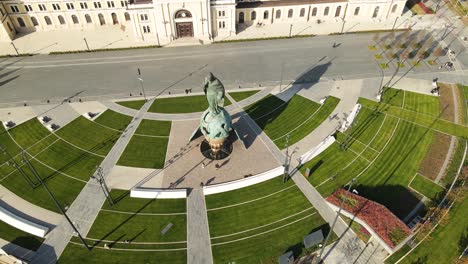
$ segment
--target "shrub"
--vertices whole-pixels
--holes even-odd
[[[389,236],[394,245],[398,245],[407,235],[401,228],[401,227],[397,226],[399,227],[394,228],[389,234]]]

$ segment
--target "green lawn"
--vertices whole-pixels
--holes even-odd
[[[149,112],[160,113],[183,113],[202,112],[208,108],[208,103],[205,95],[197,95],[195,96],[172,97],[168,98],[159,98],[155,100],[149,109]],[[225,97],[224,107],[230,105],[231,103],[227,97]]]
[[[141,109],[141,107],[145,104],[145,100],[131,100],[129,101],[124,101],[116,102],[116,103],[125,107],[126,107],[137,110]]]
[[[465,218],[468,214],[468,199],[464,199],[464,200],[455,204],[454,205],[449,212],[449,223],[445,225],[439,225],[431,235],[431,239],[424,241],[399,263],[405,264],[416,263],[438,264],[439,263],[454,263],[462,253],[466,246],[466,239],[468,231],[468,223]]]
[[[432,142],[434,132],[428,129],[382,113],[375,112],[369,109],[363,108],[358,115],[356,124],[346,135],[338,134],[337,142],[301,168],[302,173],[308,167],[312,171],[309,180],[323,196],[327,196],[335,190],[348,182],[355,177],[359,177],[353,187],[358,190],[360,195],[383,204],[399,217],[403,218],[419,201],[418,197],[408,188],[408,184],[416,173]],[[347,141],[345,150],[339,144]]]
[[[129,123],[132,121],[133,117],[122,114],[109,109],[97,117],[94,121],[107,127],[122,131],[125,130]]]
[[[468,127],[460,125],[432,116],[415,112],[390,105],[391,104],[379,103],[371,100],[360,98],[359,101],[364,107],[394,116],[419,125],[427,127],[448,134],[461,137],[468,138]]]
[[[286,104],[275,96],[269,96],[247,107],[246,111],[274,142],[280,149],[284,148],[286,144],[286,135],[290,132],[290,137],[289,144],[293,144],[299,141],[310,133],[324,121],[338,104],[339,99],[330,96],[322,106],[299,95],[294,95]]]
[[[135,134],[141,135],[160,136],[169,136],[171,128],[171,121],[165,121],[153,120],[143,119],[136,131]]]
[[[67,141],[81,148],[94,153],[101,155],[106,155],[111,149],[119,137],[121,133],[117,131],[104,127],[94,122],[89,120],[84,117],[80,116],[66,126],[57,131],[57,135]]]
[[[120,190],[114,190],[110,193],[117,202],[112,208],[106,203],[100,212],[87,236],[88,239],[104,240],[109,241],[123,241],[127,239],[134,243],[135,247],[141,248],[145,247],[157,249],[158,248],[181,248],[186,247],[186,199],[147,199],[133,198],[129,197],[128,192]],[[161,235],[161,231],[170,223],[174,224],[167,233]],[[137,242],[151,242],[157,244],[140,245]],[[172,244],[158,244],[156,242],[181,242]],[[128,248],[127,244],[119,244],[116,247]]]
[[[187,257],[186,250],[170,251],[134,251],[112,250],[108,250],[101,248],[95,248],[90,251],[86,250],[83,246],[75,244],[76,243],[69,243],[62,255],[60,257],[57,263],[62,264],[68,264],[99,263],[103,264],[106,263],[110,264],[121,263],[133,263],[156,264],[183,264],[187,262]]]
[[[49,132],[36,118],[33,119],[10,130],[12,139],[13,137],[20,146],[25,148],[28,154],[28,158],[40,177],[45,181],[54,195],[62,206],[70,205],[79,193],[95,170],[98,165],[102,162],[103,157],[77,148]],[[22,198],[34,204],[52,211],[59,212],[51,199],[45,191],[42,186],[34,188],[29,185],[26,178],[39,186],[39,183],[32,171],[27,165],[22,163],[19,154],[15,159],[20,165],[25,175],[5,164],[0,167],[0,183],[7,188]],[[62,130],[66,132],[70,128],[66,125]],[[89,121],[88,121],[95,126],[102,127]],[[78,137],[79,132],[75,131]]]
[[[213,256],[215,263],[226,263],[232,261],[239,263],[266,263],[271,261],[276,262],[279,256],[289,250],[293,250],[296,257],[303,253],[302,239],[306,235],[320,228],[325,232],[328,232],[328,226],[291,180],[283,185],[281,177],[277,178],[252,186],[233,191],[206,196],[206,200]]]
[[[382,98],[382,102],[408,110],[434,116],[439,116],[440,112],[440,104],[439,97],[428,95],[416,93],[398,89],[390,88],[387,87]]]
[[[229,92],[229,94],[235,101],[239,102],[259,92],[261,90],[255,90],[251,91],[235,92]]]
[[[43,238],[37,237],[23,231],[15,228],[1,221],[0,222],[0,238],[22,247],[28,249],[35,251],[40,247],[44,240]]]
[[[460,92],[461,98],[461,105],[460,109],[462,113],[463,119],[465,125],[468,125],[468,86],[467,86],[459,84],[457,86]]]
[[[434,200],[440,196],[438,195],[444,191],[444,189],[443,188],[435,183],[429,179],[419,174],[417,174],[410,184],[410,186],[418,192],[432,200]]]
[[[168,137],[159,137],[145,136],[133,135],[130,141],[126,147],[117,164],[124,166],[147,168],[163,168],[165,160],[166,152],[168,144]]]

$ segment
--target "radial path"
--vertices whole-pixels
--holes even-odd
[[[82,236],[86,236],[98,214],[106,198],[100,187],[94,179],[90,179],[68,210],[67,214],[78,229]],[[56,262],[73,236],[73,230],[67,221],[64,218],[61,223],[54,229],[51,232],[38,250],[35,257],[31,263],[36,263],[40,264],[49,263],[56,263]],[[115,165],[138,127],[144,115],[152,104],[153,100],[149,100],[140,110],[127,127],[115,144],[112,149],[103,161],[100,166],[105,177]]]

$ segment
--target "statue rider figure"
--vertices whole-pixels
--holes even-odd
[[[207,97],[208,102],[209,106],[209,112],[213,115],[218,115],[220,112],[220,107],[221,109],[224,105],[224,100],[225,90],[223,84],[210,72],[205,79],[204,88],[204,92]]]

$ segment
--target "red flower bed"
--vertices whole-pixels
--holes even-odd
[[[421,7],[426,14],[433,14],[433,11],[431,9],[427,8],[423,2],[418,2],[417,4]]]
[[[412,232],[403,222],[384,206],[380,204],[342,189],[339,189],[334,193],[325,199],[336,206],[340,206],[342,198],[346,196],[345,202],[343,204],[343,209],[355,215],[362,220],[366,222],[381,239],[388,245],[393,248]]]

